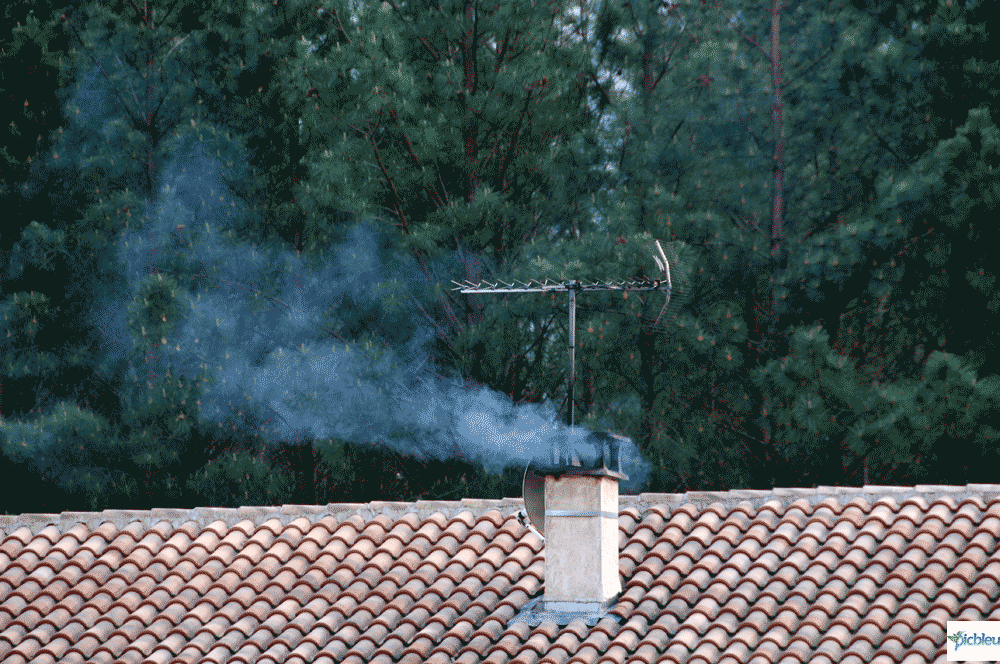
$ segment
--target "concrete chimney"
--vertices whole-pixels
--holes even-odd
[[[545,551],[544,594],[541,607],[545,612],[576,613],[602,613],[613,605],[620,596],[618,514],[619,480],[628,478],[620,470],[620,446],[622,438],[613,434],[592,433],[588,441],[594,444],[596,455],[582,461],[574,455],[548,467],[537,469],[544,477],[544,519]]]
[[[618,517],[618,478],[568,473],[561,476],[545,476],[545,542],[544,607],[545,611],[598,612],[608,608],[616,601],[621,591],[619,576]]]

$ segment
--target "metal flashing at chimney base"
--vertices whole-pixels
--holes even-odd
[[[545,603],[542,597],[530,600],[528,604],[510,620],[509,625],[523,622],[535,627],[544,622],[553,622],[560,626],[565,626],[575,620],[583,620],[588,626],[593,627],[603,618],[609,617],[615,620],[619,625],[625,621],[620,615],[607,613],[617,604],[618,595],[607,602],[599,603],[553,602]]]

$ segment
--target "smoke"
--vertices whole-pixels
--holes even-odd
[[[238,240],[238,218],[231,212],[236,198],[219,176],[219,164],[195,141],[161,171],[159,196],[145,216],[117,240],[117,264],[125,287],[93,311],[92,321],[104,339],[103,371],[125,366],[131,378],[140,382],[167,374],[189,380],[204,379],[197,419],[208,424],[222,423],[270,443],[336,438],[355,442],[381,443],[419,458],[461,458],[482,463],[491,473],[547,455],[563,439],[586,454],[585,429],[563,425],[554,403],[515,405],[508,396],[481,385],[470,387],[459,377],[444,375],[429,361],[426,349],[433,336],[409,298],[412,293],[429,311],[430,289],[412,256],[394,251],[381,223],[369,221],[352,225],[341,244],[307,258],[277,244],[262,245]],[[341,316],[350,321],[352,314],[380,333],[373,343],[337,340],[332,333]],[[169,290],[168,321],[155,331],[137,323],[153,294]],[[646,476],[634,446],[625,445],[622,455],[629,486],[639,486]],[[437,279],[447,283],[463,274],[458,255],[448,255],[431,266]],[[162,335],[156,352],[138,351],[130,343],[138,326],[143,334]]]
[[[180,118],[175,131],[165,132],[157,150],[154,194],[130,213],[128,227],[119,234],[108,264],[111,274],[83,275],[72,287],[93,304],[87,321],[96,331],[96,370],[113,382],[126,375],[140,390],[166,376],[198,384],[200,405],[188,404],[188,418],[272,444],[336,438],[355,443],[382,444],[419,458],[464,459],[496,472],[511,464],[522,466],[568,442],[582,459],[592,453],[583,427],[567,428],[554,402],[515,405],[508,396],[433,365],[428,350],[435,333],[414,302],[433,313],[434,289],[411,255],[394,244],[393,228],[373,218],[344,226],[339,245],[301,255],[279,241],[251,242],[263,217],[261,201],[252,210],[244,192],[234,192],[229,184],[250,181],[245,138],[220,123],[187,121],[181,98],[168,97],[162,113]],[[47,161],[48,173],[68,174],[134,138],[114,103],[109,84],[94,66],[63,91],[68,120],[58,162]],[[463,256],[442,251],[429,265],[435,282],[448,285],[465,277]],[[630,478],[621,488],[640,487],[647,475],[646,465],[633,444],[622,445],[622,468]],[[108,170],[112,188],[138,190],[143,187],[133,166]],[[46,177],[39,169],[23,187],[24,197],[34,194]],[[115,64],[112,52],[99,54],[106,68]],[[113,206],[115,192],[104,192],[103,205]]]

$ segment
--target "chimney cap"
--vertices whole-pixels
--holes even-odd
[[[575,428],[572,433],[561,435],[554,450],[548,458],[536,457],[529,465],[532,471],[540,475],[558,476],[565,475],[583,475],[612,477],[619,480],[628,480],[621,467],[621,444],[630,440],[625,436],[604,432],[587,432],[583,435]]]

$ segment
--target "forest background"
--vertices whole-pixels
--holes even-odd
[[[550,444],[566,409],[568,300],[564,295],[465,295],[451,281],[616,281],[653,278],[652,241],[660,240],[671,262],[672,293],[582,294],[576,317],[576,424],[632,438],[625,492],[886,484],[996,482],[1000,380],[995,349],[1000,292],[996,284],[998,131],[990,115],[997,90],[996,40],[987,31],[988,0],[913,4],[714,1],[370,0],[318,2],[38,2],[7,3],[0,35],[2,127],[0,258],[0,367],[0,504],[6,513],[78,510],[517,496],[525,462]]]

